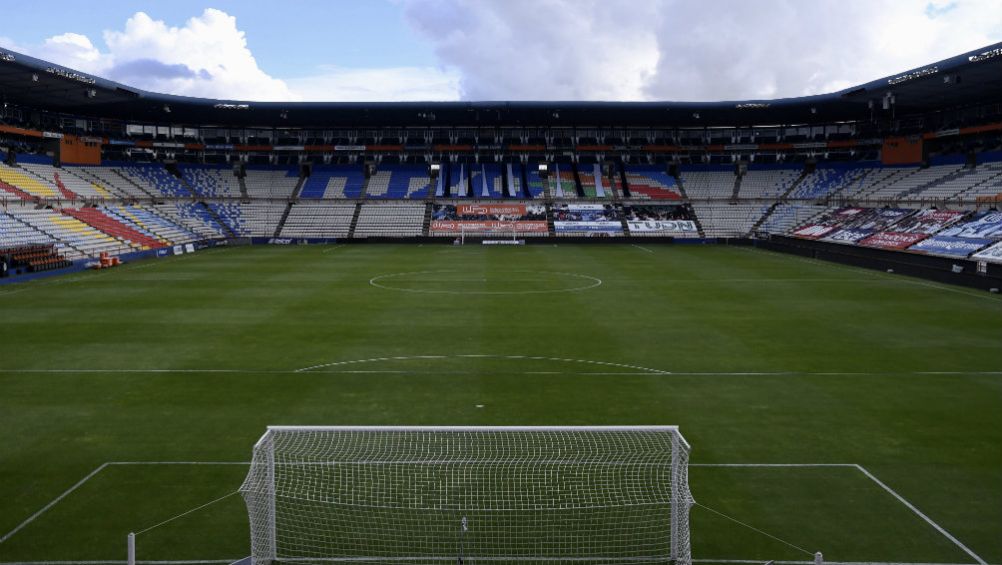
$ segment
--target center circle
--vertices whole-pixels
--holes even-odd
[[[512,295],[545,294],[582,291],[600,286],[603,282],[599,278],[576,273],[519,270],[485,274],[478,274],[455,270],[435,270],[394,273],[376,276],[369,280],[369,284],[375,287],[394,291],[430,294],[477,295]]]

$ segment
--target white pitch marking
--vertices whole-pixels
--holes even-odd
[[[861,472],[903,504],[919,517],[935,529],[941,534],[974,559],[981,565],[987,565],[987,562],[930,518],[916,507],[886,484],[878,479],[876,476],[860,465],[855,465]]]
[[[209,462],[187,461],[114,461],[104,463],[97,467],[68,489],[19,524],[13,529],[0,538],[0,545],[49,510],[108,466],[135,465],[250,465],[250,462]],[[90,562],[60,562],[64,563],[92,563]],[[37,565],[45,562],[31,562]],[[195,561],[191,563],[200,563],[205,561]]]
[[[759,467],[766,468],[832,468],[857,468],[858,464],[844,463],[690,463],[688,467],[713,467],[736,468],[755,468]]]
[[[105,463],[110,466],[134,466],[157,465],[187,465],[198,466],[202,465],[211,466],[234,465],[250,465],[252,462],[228,461],[114,461]]]
[[[636,244],[631,244],[633,248],[634,247],[648,253],[654,253],[653,250],[647,248]]]
[[[411,356],[401,356],[354,360],[335,362],[316,365],[299,369],[295,372],[307,372],[319,369],[355,364],[377,362],[392,360],[435,359],[460,358],[483,358],[528,360],[547,361],[588,364],[602,366],[617,367],[636,370],[652,374],[672,374],[669,372],[640,366],[607,362],[576,359],[570,358],[561,358],[537,356],[509,355],[499,355],[467,354],[463,355]]]
[[[80,480],[33,514],[19,524],[13,529],[0,538],[0,545],[4,542],[53,507],[58,503],[109,465],[105,462],[93,470]]]
[[[38,369],[0,368],[0,374],[163,374],[266,374],[283,375],[307,372],[322,374],[355,374],[462,375],[485,374],[485,372],[469,370],[462,371],[370,370],[315,370],[328,367],[393,360],[424,359],[442,359],[448,356],[416,356],[414,357],[381,358],[347,361],[291,370],[243,369],[127,369],[116,368],[102,369],[82,369],[62,368]],[[585,363],[639,369],[635,371],[501,371],[506,374],[537,375],[559,374],[565,375],[620,376],[652,375],[681,376],[874,376],[995,376],[1002,375],[1002,371],[909,371],[865,372],[835,371],[819,372],[785,371],[777,372],[669,371],[611,363],[564,359],[531,358],[529,359]],[[527,359],[523,356],[492,356],[497,358]]]

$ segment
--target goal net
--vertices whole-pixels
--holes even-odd
[[[433,563],[465,565],[481,562],[616,564],[644,562],[690,564],[689,530],[688,445],[675,426],[641,427],[270,427],[254,447],[252,466],[240,490],[249,511],[253,563],[287,562]]]

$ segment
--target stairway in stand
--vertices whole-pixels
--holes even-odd
[[[197,205],[202,207],[215,222],[220,226],[227,237],[232,238],[238,237],[231,226],[221,218],[214,208],[203,202],[198,202]]]
[[[752,227],[750,231],[751,235],[757,235],[759,229],[773,214],[779,206],[781,204],[785,203],[790,194],[792,194],[807,177],[807,171],[803,170],[800,175],[780,197],[774,202],[771,205],[763,215]]]
[[[286,206],[284,211],[278,223],[274,232],[273,237],[279,237],[283,228],[284,227],[291,212],[293,205],[290,201]]]
[[[358,221],[362,204],[360,202],[355,204],[355,208],[352,219],[350,225],[347,238],[350,239],[354,237],[355,230],[357,226]],[[364,194],[364,187],[363,192]]]
[[[422,233],[423,236],[428,237],[430,234],[430,227],[433,215],[434,204],[430,202],[426,204],[425,213],[423,222]]]

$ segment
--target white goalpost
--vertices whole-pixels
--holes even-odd
[[[576,562],[584,564],[663,563],[690,564],[689,511],[692,502],[688,485],[689,446],[676,426],[493,427],[489,426],[292,427],[271,426],[254,447],[252,464],[241,489],[250,517],[252,559],[255,564],[286,562],[434,563],[464,565],[479,562]]]

